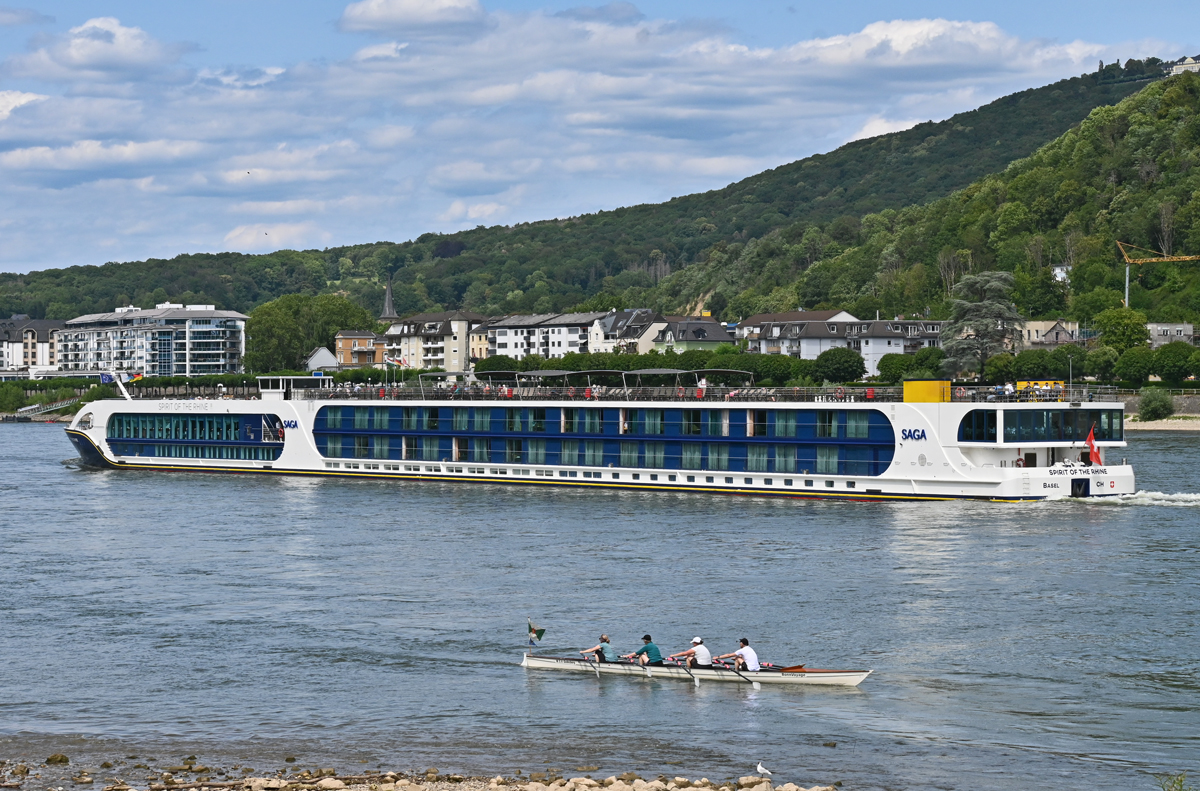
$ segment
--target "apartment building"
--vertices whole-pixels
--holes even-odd
[[[151,309],[127,306],[110,313],[89,314],[66,321],[58,332],[58,371],[118,371],[155,376],[191,376],[240,373],[245,349],[245,315],[234,311],[216,310],[214,305],[189,305],[162,303]]]
[[[505,355],[517,360],[534,354],[547,358],[560,358],[569,353],[588,353],[590,349],[589,341],[592,324],[605,317],[608,313],[541,314],[508,316],[490,321],[487,326],[488,347],[486,356]]]
[[[351,330],[339,330],[335,337],[335,355],[339,369],[382,366],[384,361],[386,338],[371,331]]]
[[[1180,341],[1195,345],[1194,324],[1181,322],[1177,323],[1149,322],[1146,327],[1149,331],[1151,348],[1156,349],[1169,343]]]
[[[26,314],[15,314],[9,320],[0,321],[0,370],[28,372],[30,376],[56,370],[58,357],[58,332],[65,322],[59,320],[42,320],[30,319]]]
[[[472,358],[477,358],[471,342],[472,331],[484,323],[484,316],[464,311],[443,312],[418,314],[404,319],[396,319],[387,330],[385,347],[388,356],[408,368],[441,368],[451,372],[461,373],[471,370]],[[485,334],[483,342],[484,350],[487,342]]]

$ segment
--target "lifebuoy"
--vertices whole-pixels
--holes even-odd
[[[280,442],[284,441],[285,429],[281,426],[278,430],[277,434]]]
[[[576,388],[574,387],[569,387],[568,390],[568,397],[573,398],[575,397],[576,392]]]
[[[838,387],[835,392],[835,395],[838,401],[844,400],[845,396],[845,391],[844,387]]]
[[[686,392],[684,387],[681,386],[677,388],[677,398],[683,398]]]
[[[1018,467],[1024,467],[1024,459],[1020,457],[1018,457],[1015,462],[1015,466]]]
[[[964,398],[967,394],[965,387],[959,386],[955,391],[955,396],[959,398]]]

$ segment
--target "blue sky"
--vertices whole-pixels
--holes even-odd
[[[189,3],[89,0],[0,7],[0,269],[13,271],[221,250],[261,251],[411,238],[424,232],[561,217],[706,190],[846,142],[969,109],[1011,92],[1095,69],[1099,60],[1196,54],[1200,10],[1167,4],[894,2],[822,3],[647,0],[601,4],[524,0],[216,0]]]

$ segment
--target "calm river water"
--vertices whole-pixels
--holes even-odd
[[[68,752],[73,764],[133,753],[172,763],[187,755],[274,771],[291,754],[304,766],[425,768],[477,773],[600,766],[592,775],[628,770],[721,778],[750,773],[760,760],[782,780],[808,785],[841,779],[847,789],[1154,789],[1151,773],[1200,768],[1200,643],[1197,639],[1200,525],[1200,434],[1137,434],[1127,450],[1145,492],[1122,502],[1007,505],[981,503],[851,504],[470,486],[82,471],[65,462],[75,454],[59,426],[0,426],[0,552],[0,759]],[[648,631],[662,647],[680,651],[695,634],[725,652],[746,635],[766,661],[877,670],[859,689],[778,689],[528,672],[518,667],[528,617],[548,630],[541,650],[553,654],[590,646],[606,630],[618,648],[631,651]]]

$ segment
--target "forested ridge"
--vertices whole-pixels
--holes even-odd
[[[781,166],[714,191],[573,218],[477,229],[451,234],[427,234],[405,243],[381,242],[322,250],[280,251],[265,255],[221,253],[0,275],[0,315],[25,312],[35,317],[67,318],[131,303],[146,306],[169,299],[244,311],[285,294],[342,293],[377,313],[387,276],[393,276],[398,312],[461,307],[491,314],[639,304],[674,311],[697,308],[703,300],[731,319],[765,307],[844,305],[870,310],[859,298],[872,295],[897,312],[929,308],[936,284],[902,239],[889,250],[872,247],[878,229],[906,228],[906,207],[941,198],[1027,155],[1082,121],[1095,108],[1114,103],[1162,74],[1157,58],[1111,65],[1099,72],[1020,92],[944,121],[848,144],[834,151]],[[907,280],[867,287],[865,258],[874,253],[878,269],[906,274]],[[983,250],[968,266],[992,265]],[[844,265],[855,269],[847,279],[832,271]]]

